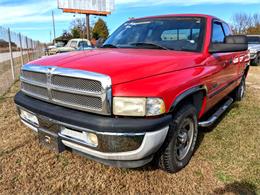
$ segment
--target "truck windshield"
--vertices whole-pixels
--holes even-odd
[[[141,19],[129,21],[124,24],[117,29],[108,39],[104,44],[102,48],[133,48],[138,49],[142,48],[149,49],[161,49],[168,50],[187,51],[191,51],[193,52],[202,50],[205,31],[205,19],[203,18],[176,17],[171,17],[169,18],[145,19]]]

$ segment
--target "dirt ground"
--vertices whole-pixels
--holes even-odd
[[[206,132],[200,132],[198,147],[189,165],[182,171],[176,174],[169,174],[157,169],[150,165],[143,168],[131,170],[114,168],[103,165],[74,154],[67,152],[60,154],[56,154],[45,149],[39,146],[36,135],[29,129],[22,125],[19,121],[13,101],[13,96],[18,89],[19,83],[12,87],[8,93],[0,99],[0,194],[25,194],[29,193],[38,194],[79,193],[96,194],[100,193],[105,194],[165,194],[260,194],[260,120],[260,67],[251,67],[247,85],[247,95],[243,102],[233,104],[232,108],[225,115],[212,131]]]

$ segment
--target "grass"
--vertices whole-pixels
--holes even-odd
[[[213,131],[204,136],[204,144],[203,144],[200,152],[202,156],[201,157],[213,164],[215,171],[215,175],[218,179],[220,181],[226,184],[230,184],[233,182],[243,181],[243,183],[247,183],[254,187],[250,188],[253,190],[255,188],[260,189],[260,148],[259,144],[260,140],[260,92],[253,87],[249,87],[248,94],[243,103],[235,103],[231,109]]]
[[[113,194],[121,194],[125,193],[136,194],[150,193],[159,194],[260,194],[260,94],[260,67],[252,67],[247,83],[248,89],[247,95],[243,101],[238,103],[234,103],[231,109],[225,114],[220,122],[209,132],[200,132],[200,144],[189,165],[182,171],[176,174],[169,174],[150,166],[134,170],[113,168],[89,160],[80,156],[66,152],[60,154],[56,154],[47,150],[39,145],[36,135],[30,130],[20,123],[12,99],[18,89],[19,84],[17,82],[4,96],[0,98],[0,166],[0,194],[25,193],[66,193]]]
[[[259,147],[260,139],[260,102],[259,79],[255,79],[257,73],[260,77],[259,71],[259,67],[253,67],[249,76],[248,94],[244,102],[240,103],[235,103],[230,111],[217,127],[211,133],[207,135],[205,146],[211,143],[210,151],[205,148],[202,151],[203,156],[207,156],[207,160],[211,161],[214,165],[217,178],[222,182],[229,184],[240,181],[243,184],[249,184],[244,187],[252,190],[252,192],[257,190],[259,194],[260,184],[260,145]]]
[[[216,177],[221,181],[225,183],[229,183],[234,182],[234,178],[231,177],[233,176],[228,175],[222,171],[218,171],[216,174]]]

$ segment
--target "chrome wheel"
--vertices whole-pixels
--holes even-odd
[[[195,130],[194,122],[191,118],[187,118],[185,119],[184,119],[180,127],[180,128],[177,139],[176,147],[177,151],[176,150],[177,155],[177,159],[180,161],[184,159],[187,155],[191,147],[194,136],[194,128]]]

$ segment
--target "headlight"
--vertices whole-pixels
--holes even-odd
[[[165,105],[163,100],[159,98],[134,98],[118,97],[114,97],[113,100],[113,111],[114,115],[129,116],[154,116],[159,115],[165,113]]]
[[[30,113],[26,111],[21,109],[20,111],[20,115],[22,119],[26,120],[26,121],[31,123],[32,124],[39,126],[38,118],[33,114]]]
[[[146,115],[148,116],[152,116],[159,115],[165,113],[165,105],[163,100],[159,98],[147,98],[146,107]]]

